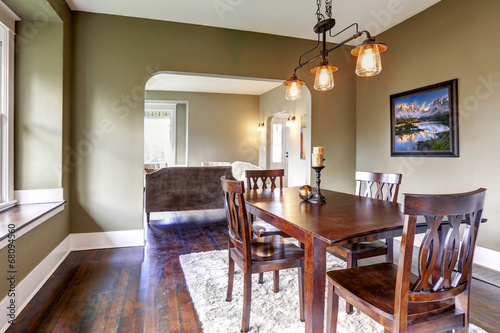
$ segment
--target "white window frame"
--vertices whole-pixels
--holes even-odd
[[[171,131],[170,135],[171,149],[173,156],[174,165],[177,165],[177,151],[176,146],[177,148],[176,139],[176,115],[177,103],[173,102],[167,102],[159,100],[146,100],[145,103],[145,113],[149,111],[149,112],[156,111],[164,111],[171,112]]]
[[[14,96],[14,49],[15,21],[21,20],[10,8],[0,1],[0,64],[1,68],[0,77],[0,134],[1,138],[0,153],[0,210],[4,210],[16,204],[14,197]]]

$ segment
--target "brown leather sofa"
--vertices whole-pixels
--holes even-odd
[[[222,197],[222,192],[220,179],[223,175],[227,178],[232,178],[232,170],[231,166],[209,166],[207,167],[172,167],[162,168],[154,172],[145,175],[145,208],[148,224],[150,219],[150,213],[155,212],[174,211],[197,210],[224,208]]]

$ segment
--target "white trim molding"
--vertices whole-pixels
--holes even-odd
[[[26,190],[18,190],[14,192],[16,198],[19,204],[47,203],[64,201],[63,194],[63,188],[56,188],[54,189],[48,189]]]
[[[114,231],[107,232],[85,233],[76,233],[70,234],[71,244],[71,251],[84,250],[97,249],[121,247],[141,246],[145,246],[144,229],[140,229],[138,230]]]
[[[16,318],[26,306],[68,255],[70,251],[70,237],[68,236],[39,264],[19,283],[16,285],[15,292],[15,303],[16,307],[15,312]],[[4,315],[0,317],[0,332],[5,332],[10,327],[9,316]],[[9,306],[11,298],[7,296],[0,303],[0,308],[5,309]]]

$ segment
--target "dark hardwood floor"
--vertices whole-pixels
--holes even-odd
[[[147,246],[137,247],[72,252],[55,272],[18,317],[15,325],[11,326],[7,332],[195,332],[201,332],[201,327],[192,303],[178,258],[180,254],[223,249],[227,247],[227,228],[223,213],[212,212],[174,213],[167,215],[165,220],[153,220],[147,229]],[[473,323],[491,332],[500,332],[500,288],[475,280],[472,287],[471,312]]]

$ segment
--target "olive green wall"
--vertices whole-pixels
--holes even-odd
[[[71,198],[71,232],[88,232],[142,229],[143,147],[143,123],[144,85],[152,74],[159,71],[172,71],[287,80],[290,76],[300,54],[314,46],[316,42],[270,35],[175,23],[79,12],[75,12],[73,18],[73,91],[72,96],[73,114],[71,156],[72,185]],[[312,93],[312,145],[324,145],[328,163],[323,173],[322,187],[354,192],[353,178],[355,165],[355,79],[352,73],[354,66],[346,52],[335,52],[329,59],[341,67],[337,77],[336,89],[327,93]],[[223,142],[227,127],[215,125],[210,129],[218,134],[217,143]],[[313,77],[307,67],[297,73],[312,88]],[[215,149],[203,156],[213,157]],[[211,142],[207,142],[205,147],[217,147]],[[190,152],[197,148],[188,143]],[[213,119],[208,113],[203,119]],[[224,123],[223,119],[217,119],[219,123]]]
[[[498,110],[500,103],[500,66],[497,56],[500,52],[500,45],[491,41],[493,35],[489,32],[500,31],[498,16],[500,9],[500,1],[481,0],[472,2],[464,0],[444,0],[377,37],[389,45],[389,50],[383,54],[384,69],[380,75],[369,80],[361,78],[357,79],[357,169],[387,172],[403,172],[402,193],[442,193],[474,190],[480,187],[488,188],[486,205],[484,216],[490,220],[480,228],[478,246],[500,251],[500,246],[497,237],[500,231],[498,199],[500,195],[500,156],[498,152],[500,114]],[[460,158],[426,158],[390,157],[390,95],[458,77],[459,129]]]
[[[146,98],[152,100],[187,101],[188,121],[188,166],[200,166],[202,161],[243,161],[258,165],[258,134],[255,129],[259,121],[259,96],[250,95],[206,93],[153,91],[147,91]]]
[[[16,25],[16,55],[15,140],[16,160],[14,173],[16,177],[15,190],[21,190],[64,187],[65,199],[69,192],[69,174],[62,172],[62,147],[69,144],[70,120],[70,89],[71,57],[71,11],[63,0],[49,0],[50,4],[44,1],[34,0],[3,0],[22,17],[22,22]],[[17,280],[21,281],[50,253],[69,235],[69,204],[66,204],[64,210],[16,240],[17,272]],[[35,134],[40,135],[39,140],[45,140],[43,146],[37,146],[47,154],[33,153],[27,143]],[[6,296],[6,279],[0,281],[0,299]],[[0,258],[7,258],[6,248],[0,250]],[[41,175],[41,169],[47,172]]]
[[[57,188],[61,188],[62,176],[60,165],[62,161],[62,130],[63,40],[63,23],[22,20],[16,26],[19,35],[16,46],[15,97],[15,161],[15,190],[23,190]],[[34,27],[38,28],[35,34],[28,32]]]

